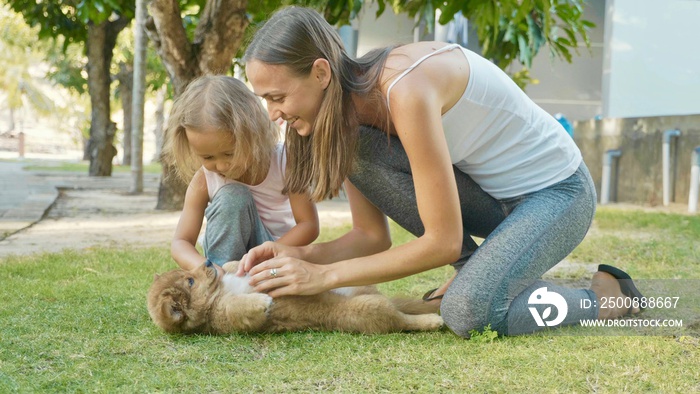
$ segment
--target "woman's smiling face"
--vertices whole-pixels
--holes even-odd
[[[296,130],[299,135],[304,136],[310,135],[323,100],[326,88],[329,82],[324,69],[318,70],[317,63],[326,61],[320,58],[315,62],[311,72],[308,76],[302,77],[295,75],[286,65],[273,65],[254,60],[246,63],[246,73],[256,95],[266,100],[268,112],[271,120],[275,121],[280,118],[287,122],[287,126]]]

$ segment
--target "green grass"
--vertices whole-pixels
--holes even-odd
[[[494,339],[488,332],[465,341],[448,331],[369,336],[334,333],[303,333],[214,336],[166,335],[154,326],[147,315],[145,295],[154,274],[175,267],[165,249],[94,248],[89,250],[5,258],[0,264],[0,393],[31,392],[261,392],[272,393],[295,392],[513,392],[697,392],[700,388],[700,339],[696,331],[680,336],[564,336],[546,334]],[[576,261],[615,263],[641,278],[700,277],[697,255],[700,230],[698,217],[600,210],[596,219],[596,228],[570,258]],[[420,296],[426,289],[436,286],[451,273],[448,267],[379,286],[386,293]],[[392,232],[395,243],[404,242],[412,237],[394,226]],[[323,229],[324,240],[341,234],[346,228]],[[635,236],[636,229],[642,229],[644,237]]]
[[[671,278],[676,279],[700,279],[700,217],[675,214],[657,213],[645,213],[637,211],[623,211],[602,208],[596,215],[595,223],[598,230],[587,236],[585,241],[572,253],[571,258],[582,261],[613,264],[629,272],[632,276],[653,279]]]
[[[87,173],[89,170],[89,163],[84,161],[80,162],[58,162],[49,164],[45,164],[40,162],[23,167],[26,171],[62,171]],[[144,173],[160,174],[162,172],[160,163],[155,162],[143,165],[143,169]],[[112,167],[114,172],[121,173],[131,173],[131,166],[116,165]]]

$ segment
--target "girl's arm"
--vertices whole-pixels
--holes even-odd
[[[171,246],[171,255],[181,268],[188,270],[195,268],[204,262],[205,258],[196,250],[195,246],[203,223],[204,213],[209,201],[206,180],[201,169],[196,172],[187,189],[183,208],[175,233]]]
[[[317,210],[315,205],[310,199],[308,194],[290,194],[289,199],[296,225],[276,241],[281,244],[292,246],[301,246],[310,244],[319,236],[319,222]]]

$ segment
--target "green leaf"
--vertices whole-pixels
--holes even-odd
[[[385,10],[386,7],[385,0],[377,0],[378,8],[377,13],[376,11],[375,17],[377,18],[381,16]]]
[[[491,327],[489,323],[482,331],[475,330],[469,331],[470,337],[470,341],[481,343],[490,343],[498,338],[498,333],[491,330]]]
[[[532,58],[532,54],[529,46],[527,41],[525,37],[519,34],[518,39],[518,45],[520,53],[520,60],[527,68],[531,68]]]

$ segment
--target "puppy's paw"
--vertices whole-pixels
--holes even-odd
[[[234,273],[238,270],[239,261],[237,261],[233,260],[233,261],[226,262],[222,267],[225,272],[230,273]]]
[[[442,317],[436,314],[427,314],[426,317],[426,324],[428,328],[428,330],[437,330],[444,326],[444,321]]]
[[[405,315],[406,323],[407,323],[406,330],[411,331],[431,331],[438,330],[444,326],[444,322],[441,316],[434,314],[423,314],[419,315]]]
[[[260,303],[260,305],[263,305],[265,310],[266,310],[272,305],[273,299],[269,295],[261,293],[253,293],[255,294],[250,294],[251,297],[255,297],[256,301]]]

